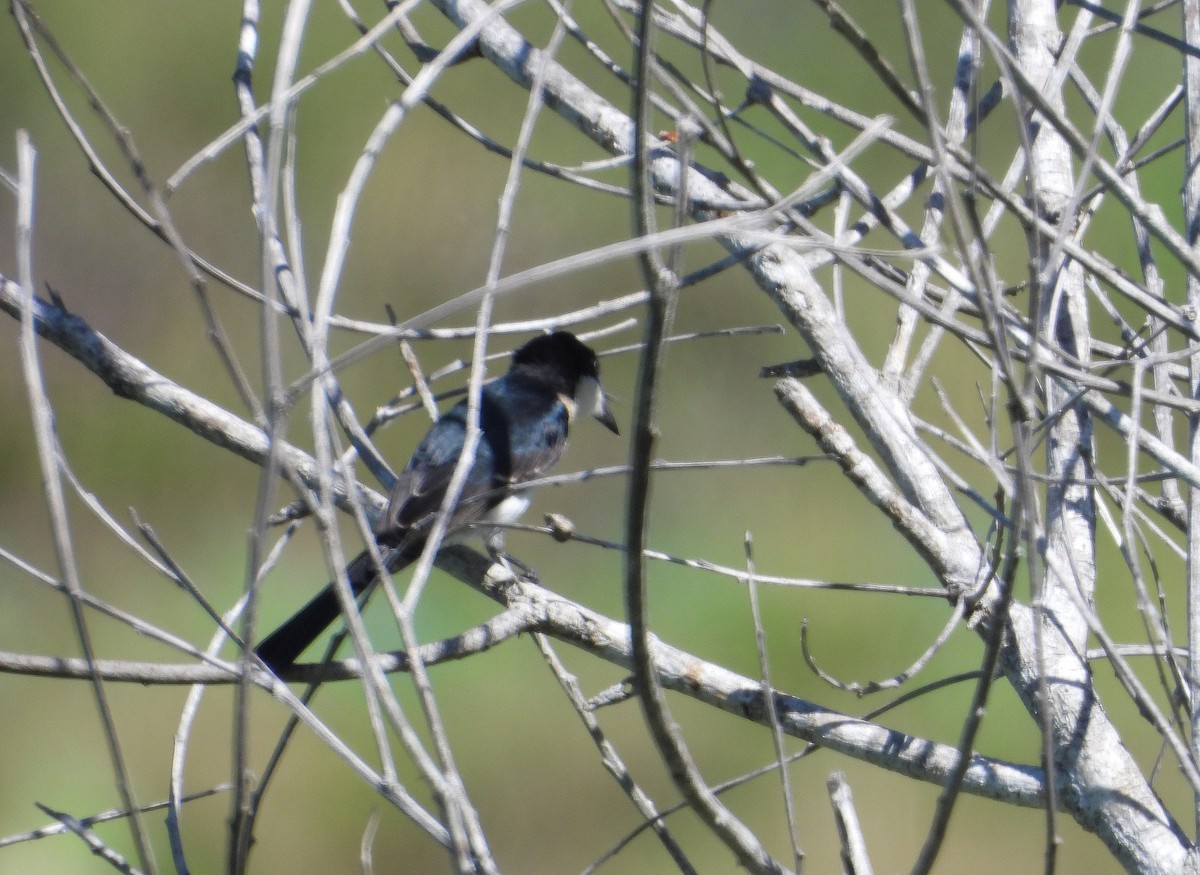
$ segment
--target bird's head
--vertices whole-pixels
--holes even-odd
[[[569,403],[568,409],[593,416],[614,434],[619,434],[617,423],[607,403],[606,396],[600,383],[598,358],[593,350],[569,332],[561,331],[532,339],[514,352],[512,366],[513,370],[522,369],[553,382]]]

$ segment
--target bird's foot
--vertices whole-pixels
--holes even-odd
[[[536,571],[510,554],[499,550],[495,551],[489,550],[489,555],[492,561],[502,566],[514,582],[528,582],[540,585],[540,579]]]

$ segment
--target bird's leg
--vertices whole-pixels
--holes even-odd
[[[505,550],[504,535],[503,529],[498,528],[491,531],[484,539],[484,543],[489,556],[493,561],[503,566],[514,579],[519,579],[523,578],[533,583],[540,583],[540,579],[533,569],[510,554]]]

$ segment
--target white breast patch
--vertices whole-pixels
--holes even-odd
[[[489,511],[486,517],[488,521],[504,524],[516,523],[527,511],[531,503],[530,495],[526,492],[517,492],[507,497]]]

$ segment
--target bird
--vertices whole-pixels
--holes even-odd
[[[533,338],[515,351],[506,374],[481,386],[478,410],[479,440],[460,495],[450,514],[442,545],[465,540],[472,534],[480,534],[493,560],[511,560],[504,551],[503,526],[517,521],[529,507],[532,488],[526,484],[544,476],[560,459],[566,447],[569,429],[578,415],[591,415],[615,435],[620,433],[600,381],[597,353],[568,331],[559,331]],[[425,434],[390,492],[388,503],[373,531],[384,567],[393,575],[419,559],[444,499],[467,437],[468,403],[464,400],[445,413]],[[332,583],[257,645],[254,653],[275,673],[285,670],[341,615],[341,603]],[[377,567],[366,550],[346,567],[351,592],[358,598],[372,588],[377,579]]]

